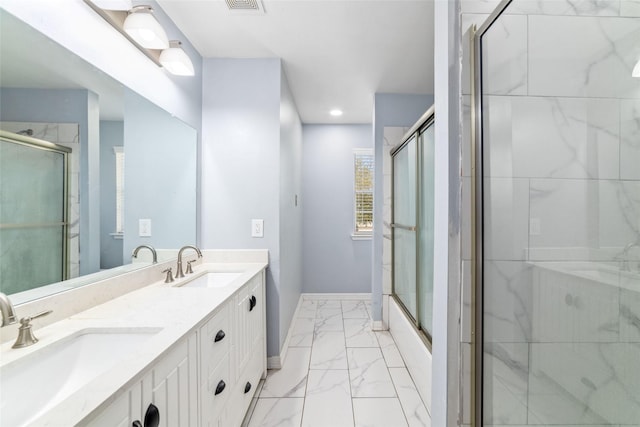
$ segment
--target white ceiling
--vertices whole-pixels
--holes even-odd
[[[263,0],[264,14],[231,12],[223,0],[158,0],[159,4],[204,58],[282,58],[284,69],[303,123],[372,123],[374,93],[400,93],[433,94],[433,0]],[[341,118],[330,117],[329,110],[339,108],[345,112]]]

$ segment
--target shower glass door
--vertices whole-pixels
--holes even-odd
[[[394,154],[393,161],[393,275],[394,293],[414,319],[417,317],[416,284],[416,222],[417,192],[417,137],[415,136]]]
[[[433,294],[434,217],[434,140],[433,111],[431,108],[416,125],[417,130],[391,152],[393,159],[393,206],[392,213],[393,293],[395,298],[405,310],[418,330],[422,331],[430,343],[432,332]]]
[[[0,293],[13,294],[65,279],[66,269],[67,214],[66,199],[66,154],[70,149],[50,144],[50,148],[12,139],[3,133],[0,139]]]
[[[515,0],[505,3],[476,34],[476,115],[481,117],[476,134],[480,139],[477,182],[482,194],[477,226],[480,252],[476,309],[482,326],[476,372],[480,372],[479,421],[483,426],[628,427],[640,424],[640,80],[632,74],[640,56],[640,12],[629,8],[630,2],[536,2]]]

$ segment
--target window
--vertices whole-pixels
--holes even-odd
[[[354,151],[354,229],[353,238],[370,238],[373,230],[373,214],[374,170],[374,157],[372,149],[358,149]]]
[[[116,169],[116,234],[121,236],[124,232],[123,214],[124,204],[124,152],[122,146],[117,146],[112,149],[114,149]]]

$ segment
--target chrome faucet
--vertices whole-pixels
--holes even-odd
[[[3,327],[12,324],[16,323],[16,319],[14,307],[9,299],[5,294],[0,292],[0,309],[2,317],[2,322],[0,326]]]
[[[132,258],[137,258],[137,257],[139,250],[145,248],[151,251],[153,259],[153,264],[157,264],[157,255],[156,251],[152,246],[148,245],[141,245],[137,247],[136,247],[133,252],[132,254]]]
[[[177,267],[177,271],[175,277],[176,278],[181,278],[185,277],[182,267],[182,254],[184,250],[189,249],[193,249],[196,251],[198,258],[202,258],[202,254],[199,248],[196,247],[191,245],[186,245],[181,248],[178,253]]]
[[[629,253],[632,248],[637,247],[635,248],[640,248],[640,244],[637,242],[632,242],[628,244],[624,247],[623,254],[623,258],[622,271],[630,271],[629,261]],[[640,269],[640,262],[638,262],[638,265]]]

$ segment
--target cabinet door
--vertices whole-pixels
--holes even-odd
[[[198,387],[197,364],[197,338],[195,333],[175,347],[154,366],[151,372],[143,381],[143,394],[145,405],[144,412],[150,402],[158,408],[160,415],[160,427],[186,427],[198,425]]]
[[[93,427],[131,427],[134,421],[138,421],[143,422],[142,401],[142,380],[133,386],[127,391],[123,393],[94,419],[90,421],[85,420],[81,425],[89,425]]]

